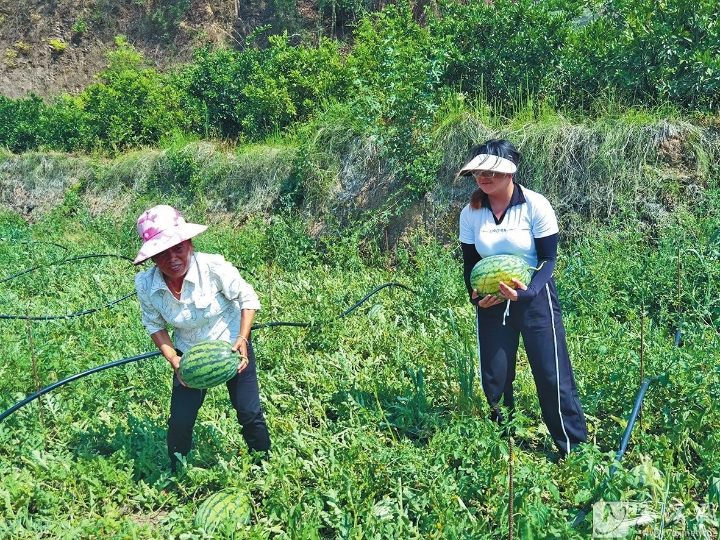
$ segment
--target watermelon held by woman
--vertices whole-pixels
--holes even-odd
[[[237,374],[240,358],[237,352],[232,352],[232,346],[227,342],[219,340],[211,340],[197,343],[182,355],[178,372],[181,379],[188,387],[198,389],[207,389],[218,385],[227,381]]]
[[[502,282],[512,288],[516,288],[512,280],[516,279],[527,286],[532,276],[532,272],[536,268],[529,267],[525,261],[519,257],[513,255],[501,254],[486,257],[477,262],[471,271],[470,280],[471,285],[478,293],[480,297],[492,294],[499,298],[503,298],[499,290],[499,283]]]
[[[195,526],[210,534],[225,537],[232,537],[240,526],[250,524],[252,515],[252,503],[248,493],[229,488],[214,493],[205,499],[198,508],[195,519]]]

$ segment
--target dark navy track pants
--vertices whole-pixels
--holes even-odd
[[[248,341],[248,366],[226,383],[231,403],[237,414],[237,419],[242,428],[242,435],[250,451],[262,452],[266,457],[270,447],[269,435],[265,419],[261,408],[255,358],[251,341]],[[192,434],[199,410],[205,398],[207,390],[192,389],[181,385],[174,375],[167,436],[168,453],[174,469],[178,460],[174,453],[187,456],[192,446]]]
[[[565,333],[555,287],[555,282],[552,278],[532,301],[510,302],[509,313],[505,317],[506,303],[487,308],[477,308],[477,332],[482,386],[486,397],[491,407],[502,404],[512,409],[514,405],[513,384],[515,378],[517,353],[521,336],[535,382],[543,419],[560,453],[565,456],[578,443],[587,441],[586,422],[579,399],[567,347]]]

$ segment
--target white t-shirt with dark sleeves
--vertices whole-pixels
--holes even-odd
[[[240,328],[241,309],[260,310],[259,298],[251,285],[241,277],[238,270],[220,255],[195,253],[191,259],[179,300],[174,297],[168,288],[159,269],[155,266],[136,275],[135,284],[142,315],[142,324],[150,334],[172,327],[174,347],[185,352],[192,346],[204,340],[221,340],[234,343]]]
[[[543,195],[514,183],[515,188],[510,204],[501,222],[497,224],[491,209],[484,206],[476,210],[472,209],[469,204],[464,207],[460,215],[459,238],[461,243],[474,244],[480,256],[484,258],[493,255],[508,254],[520,257],[531,267],[535,268],[538,264],[535,242],[535,238],[542,238],[559,232],[556,215],[550,203]]]

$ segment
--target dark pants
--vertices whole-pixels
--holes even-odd
[[[477,322],[481,377],[483,389],[490,406],[496,411],[500,401],[512,410],[514,404],[513,387],[516,371],[516,358],[521,334],[535,383],[544,421],[560,453],[564,455],[579,443],[587,441],[587,426],[577,392],[574,376],[569,357],[554,280],[551,280],[531,302],[511,302],[508,316],[504,317],[506,303],[488,308],[477,308]]]
[[[250,452],[261,452],[266,458],[270,447],[269,434],[260,403],[255,358],[251,342],[248,342],[248,366],[240,373],[236,375],[226,383],[232,406],[236,410],[238,422],[242,428],[241,432]],[[199,410],[205,398],[207,390],[191,389],[180,384],[177,377],[173,377],[173,386],[168,424],[167,443],[172,468],[176,468],[177,460],[175,453],[186,456],[192,447],[192,434]]]

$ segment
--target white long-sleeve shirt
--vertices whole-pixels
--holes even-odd
[[[180,299],[176,299],[168,288],[159,269],[155,266],[136,275],[135,284],[138,298],[142,312],[142,324],[150,334],[171,327],[173,331],[173,344],[179,350],[186,351],[193,345],[206,340],[223,340],[233,344],[239,332],[242,309],[259,310],[261,306],[254,288],[241,277],[238,270],[220,255],[193,253],[184,281]]]
[[[528,266],[534,268],[538,266],[537,252],[534,239],[557,234],[559,229],[555,213],[549,201],[541,194],[516,184],[510,203],[502,220],[497,222],[488,203],[475,210],[467,204],[461,211],[459,225],[459,242],[467,244],[474,244],[479,255],[484,258],[492,255],[501,254],[515,255],[525,260]]]

